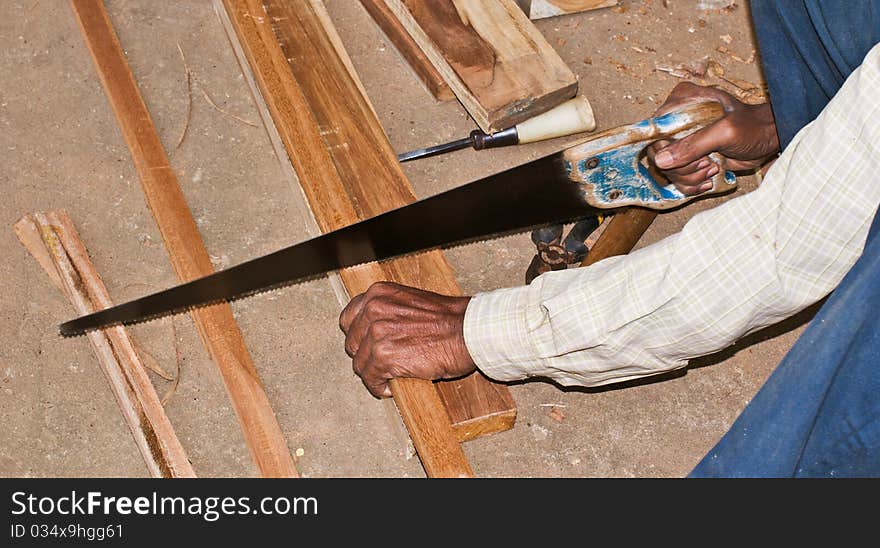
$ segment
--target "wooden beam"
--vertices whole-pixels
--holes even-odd
[[[87,333],[88,338],[140,452],[152,477],[177,478],[196,478],[194,471],[126,330],[120,326]],[[50,281],[65,294],[78,314],[83,315],[112,306],[109,295],[67,213],[62,210],[25,216],[13,226],[19,239],[50,277]]]
[[[575,13],[607,7],[612,7],[618,5],[618,0],[516,0],[521,9],[525,12],[528,17],[533,20],[562,15]]]
[[[483,131],[493,132],[510,127],[553,108],[576,94],[578,87],[577,78],[534,25],[512,0],[384,0],[386,5],[436,68]]]
[[[243,70],[252,70],[260,94],[268,106],[274,126],[299,177],[300,185],[322,232],[327,232],[414,201],[414,193],[366,96],[361,89],[321,2],[312,0],[287,1],[223,0],[224,9],[218,10],[236,50],[244,53]],[[477,433],[510,428],[515,417],[515,406],[506,387],[490,382],[479,374],[465,379],[434,384],[412,379],[396,380],[392,389],[395,401],[429,477],[473,475],[458,442]],[[341,278],[349,294],[364,292],[374,281],[391,280],[448,294],[461,294],[450,267],[441,252],[433,251],[379,264],[374,263],[341,271]]]
[[[455,95],[443,77],[426,56],[382,0],[360,0],[363,6],[411,68],[436,100],[445,101],[454,99]]]
[[[127,62],[120,44],[101,0],[70,0],[105,91],[112,106],[140,178],[147,203],[158,225],[174,269],[181,283],[213,273],[213,266]],[[245,440],[261,477],[294,477],[298,475],[283,435],[261,384],[259,377],[228,304],[224,303],[192,310],[191,314],[204,344],[219,370],[242,428]]]
[[[629,253],[657,216],[657,211],[649,209],[636,207],[630,207],[612,215],[596,241],[591,247],[581,266],[588,266],[606,258]]]

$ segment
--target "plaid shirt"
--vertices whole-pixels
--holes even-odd
[[[588,267],[545,273],[526,286],[481,293],[472,298],[466,312],[464,330],[466,344],[479,369],[495,380],[510,381],[535,376],[549,377],[564,385],[596,386],[647,376],[686,366],[689,359],[721,350],[745,335],[790,316],[829,294],[859,257],[880,199],[880,45],[874,47],[817,119],[801,130],[772,166],[759,188],[693,217],[680,233],[625,256],[609,258]]]

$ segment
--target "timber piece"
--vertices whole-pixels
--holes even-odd
[[[521,9],[525,12],[528,17],[533,20],[562,15],[575,13],[607,7],[612,7],[618,5],[618,0],[516,0]]]
[[[413,201],[415,196],[369,102],[361,89],[321,2],[303,1],[292,7],[289,2],[246,0],[223,0],[223,10],[214,1],[235,50],[246,57],[239,60],[245,73],[250,69],[272,119],[263,121],[276,130],[296,171],[302,190],[321,231],[327,232]],[[429,476],[453,476],[473,474],[457,442],[475,432],[490,432],[510,428],[515,418],[515,406],[506,387],[490,382],[479,374],[465,379],[434,384],[408,379],[394,382],[394,400]],[[378,264],[373,263],[343,270],[339,273],[349,295],[364,292],[374,281],[389,280],[449,294],[461,294],[442,252],[432,251]]]
[[[213,266],[130,69],[102,2],[98,0],[70,0],[97,71],[131,153],[147,202],[161,233],[173,267],[180,281],[184,282],[213,273]],[[259,474],[264,477],[298,477],[293,460],[228,303],[222,303],[192,310],[191,314],[203,342],[220,372]]]
[[[626,254],[630,252],[657,216],[657,211],[649,209],[636,207],[630,207],[616,213],[607,221],[607,225],[589,251],[581,266],[588,266],[609,257]]]
[[[192,478],[196,475],[158,397],[126,329],[120,326],[89,332],[87,335],[103,372],[108,381],[128,427],[152,477],[161,478]],[[67,213],[62,210],[25,216],[13,226],[19,239],[50,277],[50,281],[65,294],[78,314],[85,315],[112,305],[109,295]]]
[[[575,96],[578,88],[577,78],[534,25],[512,0],[384,0],[387,6],[450,86],[457,97],[483,131],[491,133],[513,126],[550,109]]]
[[[361,0],[361,3],[372,18],[408,64],[419,79],[425,86],[435,99],[439,101],[446,101],[454,99],[455,95],[443,77],[426,56],[418,45],[404,28],[385,4],[383,0]]]

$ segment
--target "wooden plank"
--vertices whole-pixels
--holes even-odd
[[[195,478],[195,473],[180,442],[175,433],[126,329],[119,326],[91,332],[87,335],[131,433],[152,477],[177,478]],[[62,210],[26,215],[13,226],[19,239],[50,277],[50,281],[66,295],[79,315],[84,315],[113,305],[108,293],[73,225],[66,212]]]
[[[510,127],[552,108],[577,94],[578,79],[513,0],[384,0],[386,5],[436,68],[483,131],[492,132]]]
[[[616,213],[607,221],[607,225],[589,251],[581,266],[588,266],[611,256],[623,255],[629,253],[657,216],[657,211],[645,208],[631,207]]]
[[[618,5],[618,0],[516,0],[519,5],[529,18],[533,20],[562,15],[575,13],[607,7],[612,7]]]
[[[175,271],[181,283],[212,273],[213,266],[176,178],[101,0],[70,0],[106,93],[115,113],[140,178],[147,203],[158,225]],[[204,344],[219,370],[243,431],[245,441],[262,477],[297,477],[297,472],[283,436],[229,305],[223,303],[193,310],[191,314]]]
[[[455,95],[443,77],[404,28],[382,0],[360,0],[363,6],[394,46],[436,100],[445,101],[454,99]]]
[[[223,0],[221,19],[228,21],[230,40],[246,57],[242,67],[250,68],[299,179],[303,191],[322,232],[330,231],[413,201],[415,197],[372,108],[345,60],[344,50],[331,30],[324,6],[318,1],[301,0],[297,2],[246,0]],[[394,399],[429,476],[453,476],[473,474],[457,441],[478,430],[495,431],[512,426],[516,411],[508,390],[475,374],[466,379],[435,384],[406,379],[394,382]],[[429,252],[393,261],[343,270],[340,275],[348,292],[353,295],[366,290],[374,281],[391,280],[449,294],[460,294],[450,267],[441,252]],[[453,421],[462,428],[453,429]],[[484,426],[473,427],[474,421]]]

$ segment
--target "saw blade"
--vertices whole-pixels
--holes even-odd
[[[268,289],[299,282],[343,268],[417,252],[527,229],[543,224],[576,219],[595,210],[583,201],[580,186],[568,177],[566,163],[560,152],[535,161],[399,208],[195,280],[63,323],[59,329],[64,336],[78,335],[90,330],[116,324],[129,324],[207,304],[235,299]]]
[[[283,249],[192,281],[66,322],[59,327],[63,335],[73,335],[114,324],[128,324],[220,301],[226,301],[322,275],[334,270],[412,253],[578,219],[602,209],[631,206],[670,209],[694,199],[655,179],[643,162],[644,148],[655,140],[681,137],[722,117],[724,110],[718,103],[700,103],[631,125],[610,129],[564,150]],[[699,197],[733,190],[737,183],[732,173],[721,172],[713,177],[714,187]]]

